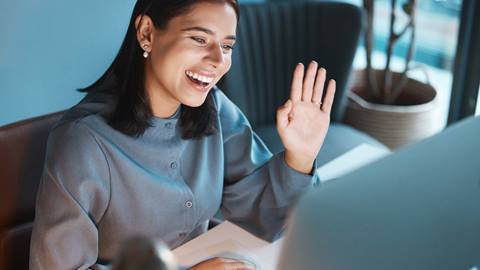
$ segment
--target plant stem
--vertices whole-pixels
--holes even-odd
[[[416,33],[416,12],[415,14],[416,6],[416,0],[410,0],[411,9],[411,13],[409,15],[409,22],[402,32],[403,35],[407,28],[410,28],[410,42],[405,61],[405,67],[402,73],[402,78],[399,84],[393,89],[391,97],[392,104],[399,96],[409,79],[407,73],[410,68],[410,63],[413,57],[415,51]]]
[[[372,69],[371,58],[372,53],[373,49],[373,23],[374,15],[373,17],[374,11],[374,0],[363,0],[363,5],[366,12],[366,19],[367,19],[365,32],[364,41],[366,52],[366,71],[363,75],[366,83],[367,83],[367,91],[374,99],[379,98],[379,93],[377,85],[377,82]]]
[[[398,37],[397,36],[394,31],[394,27],[396,16],[395,14],[396,0],[391,0],[390,26],[389,29],[389,38],[387,47],[386,58],[386,66],[385,66],[383,83],[382,87],[383,93],[382,97],[385,104],[390,100],[392,84],[392,76],[390,68],[390,63],[394,44]]]

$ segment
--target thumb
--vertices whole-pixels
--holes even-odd
[[[279,130],[282,130],[288,125],[289,121],[288,116],[291,111],[292,106],[292,102],[289,98],[285,104],[277,109],[277,113],[276,117],[277,127]]]

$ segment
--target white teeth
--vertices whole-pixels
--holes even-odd
[[[190,71],[186,71],[186,74],[190,77],[200,81],[204,83],[211,83],[213,80],[213,78],[200,75],[196,73]]]

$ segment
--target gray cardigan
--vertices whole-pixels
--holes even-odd
[[[172,249],[207,231],[208,221],[220,210],[225,218],[241,226],[264,239],[272,239],[281,231],[289,208],[298,198],[301,193],[318,181],[317,175],[304,175],[290,168],[284,161],[283,152],[273,155],[253,131],[245,116],[220,90],[214,89],[215,104],[218,114],[217,123],[220,131],[213,135],[194,140],[182,140],[177,125],[179,111],[170,119],[153,118],[152,126],[139,138],[130,137],[111,128],[100,113],[82,113],[83,107],[93,106],[96,110],[106,105],[101,102],[84,101],[72,109],[68,115],[75,116],[63,121],[52,130],[49,139],[45,166],[37,197],[36,213],[31,243],[30,269],[104,269],[111,262],[124,240],[134,235],[141,235],[162,240]]]

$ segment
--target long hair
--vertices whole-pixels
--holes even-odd
[[[239,16],[239,8],[237,0],[138,0],[134,8],[127,32],[120,49],[113,62],[103,75],[95,83],[80,91],[85,92],[93,92],[114,76],[118,84],[113,93],[117,99],[114,110],[107,117],[108,124],[114,128],[128,135],[138,137],[142,135],[147,128],[151,127],[151,119],[153,115],[146,93],[144,84],[145,60],[142,56],[143,51],[138,43],[136,35],[135,19],[139,16],[149,15],[157,29],[165,29],[169,21],[175,17],[186,13],[196,4],[200,2],[217,2],[230,4],[236,13],[238,22]],[[186,139],[199,138],[213,134],[217,131],[216,122],[217,114],[214,103],[212,90],[202,105],[197,107],[182,106],[179,123],[182,131],[182,138]]]

